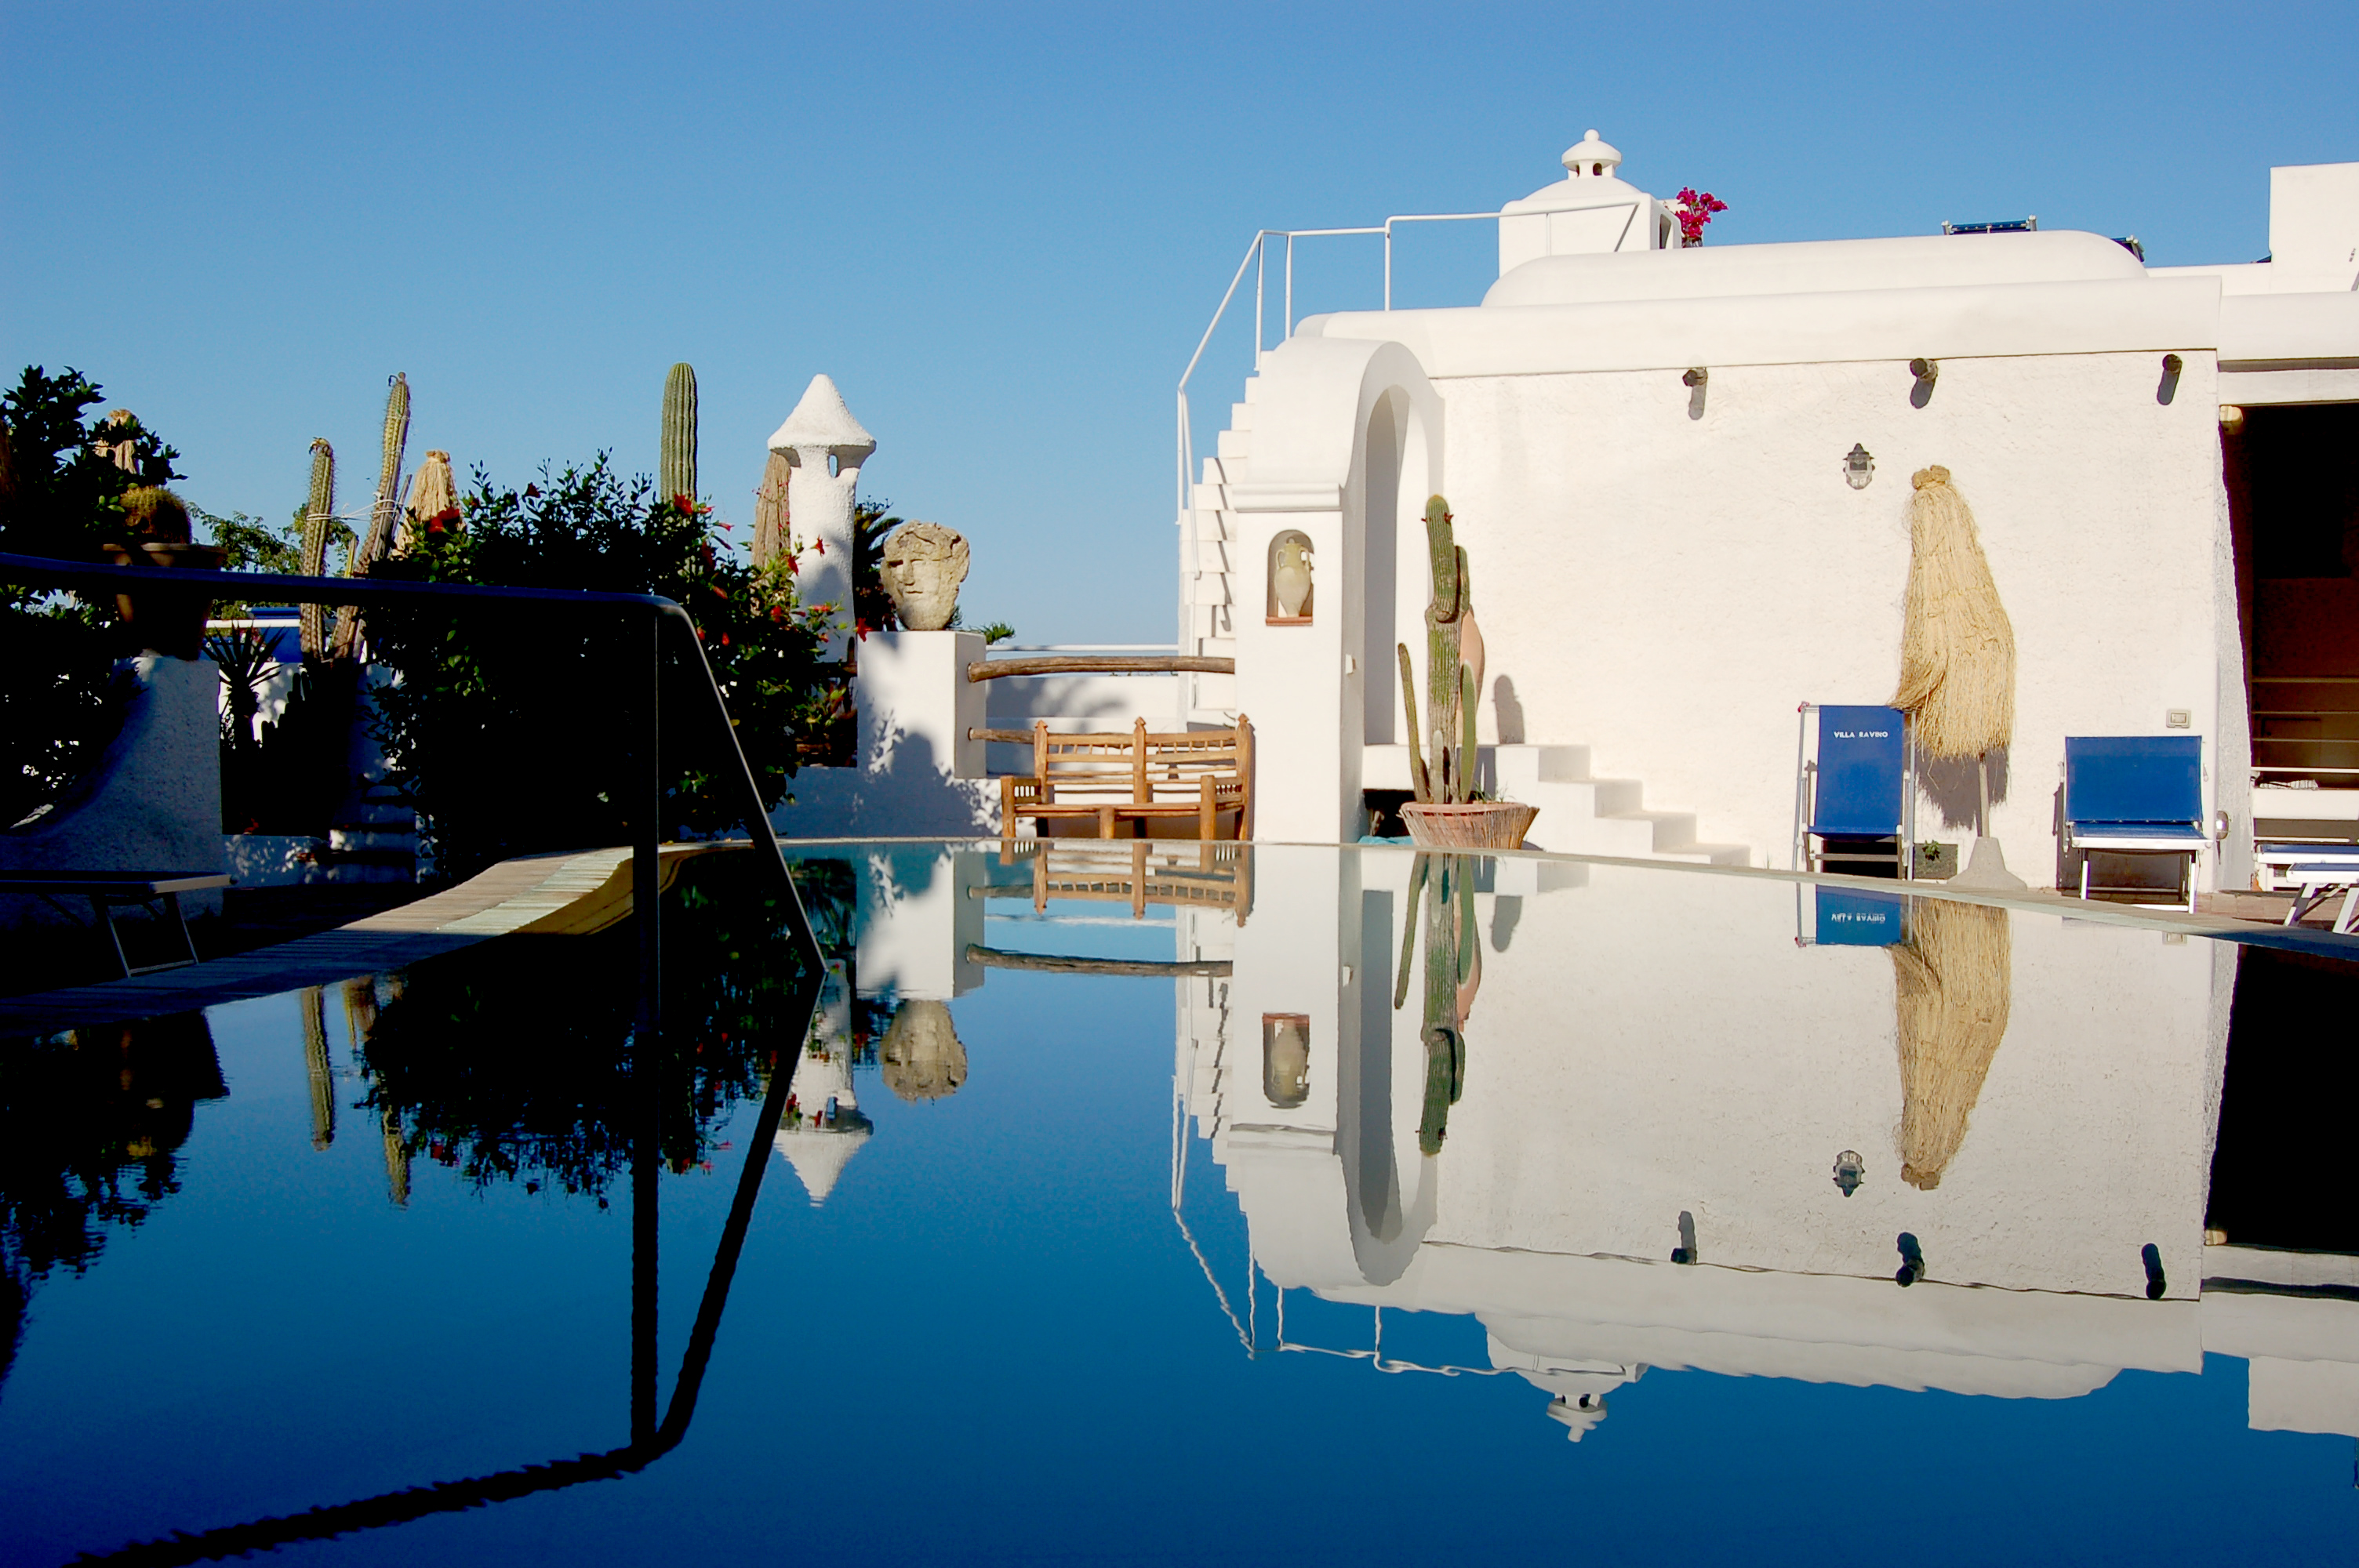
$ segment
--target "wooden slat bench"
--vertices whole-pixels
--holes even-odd
[[[233,880],[225,873],[124,872],[98,873],[0,871],[0,892],[38,895],[79,924],[104,927],[124,979],[192,965],[200,961],[178,902],[179,892],[227,888]],[[125,904],[147,906],[172,929],[188,957],[141,966],[131,965],[115,924],[114,909]],[[86,924],[60,900],[61,896],[87,898],[92,905],[95,920]]]
[[[1250,721],[1241,714],[1234,729],[1152,734],[1138,719],[1128,734],[1050,732],[1044,719],[1027,731],[973,730],[970,737],[991,742],[1030,742],[1034,753],[1030,774],[1001,776],[1002,833],[1012,834],[1028,818],[1043,837],[1054,837],[1058,826],[1094,826],[1096,838],[1153,837],[1155,827],[1192,826],[1192,834],[1166,833],[1164,837],[1251,838],[1253,828],[1253,741]]]

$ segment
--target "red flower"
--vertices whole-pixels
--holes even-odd
[[[524,494],[527,498],[538,497],[541,493],[536,483],[528,483]]]
[[[824,555],[824,542],[821,538],[813,540],[813,547],[816,552]]]

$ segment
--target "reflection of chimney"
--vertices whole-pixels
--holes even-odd
[[[872,1135],[873,1126],[856,1106],[847,1033],[830,1031],[822,1037],[830,1043],[807,1044],[796,1069],[788,1111],[775,1137],[774,1147],[791,1164],[815,1208],[824,1202],[859,1147]]]
[[[383,1143],[389,1197],[396,1206],[406,1206],[409,1195],[409,1161],[398,1114],[389,1104],[383,1110]]]

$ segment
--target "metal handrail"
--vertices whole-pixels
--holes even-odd
[[[515,604],[547,610],[639,610],[650,613],[652,632],[648,719],[650,742],[641,809],[633,812],[633,911],[638,924],[642,977],[642,1008],[653,1010],[658,993],[660,795],[660,711],[656,696],[665,624],[676,624],[712,698],[712,711],[736,766],[734,776],[741,793],[748,839],[767,850],[767,860],[786,892],[797,943],[815,973],[823,964],[821,953],[729,713],[691,618],[679,603],[659,595],[408,581],[371,578],[336,578],[90,564],[0,552],[0,580],[56,589],[117,589],[141,583],[186,590],[212,587],[215,598],[249,601],[274,595],[292,603],[313,602],[365,607],[374,604]]]

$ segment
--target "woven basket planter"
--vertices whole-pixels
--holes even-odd
[[[1478,802],[1453,804],[1425,804],[1409,801],[1399,808],[1414,843],[1427,849],[1522,849],[1524,837],[1538,812],[1537,807],[1512,802]]]

